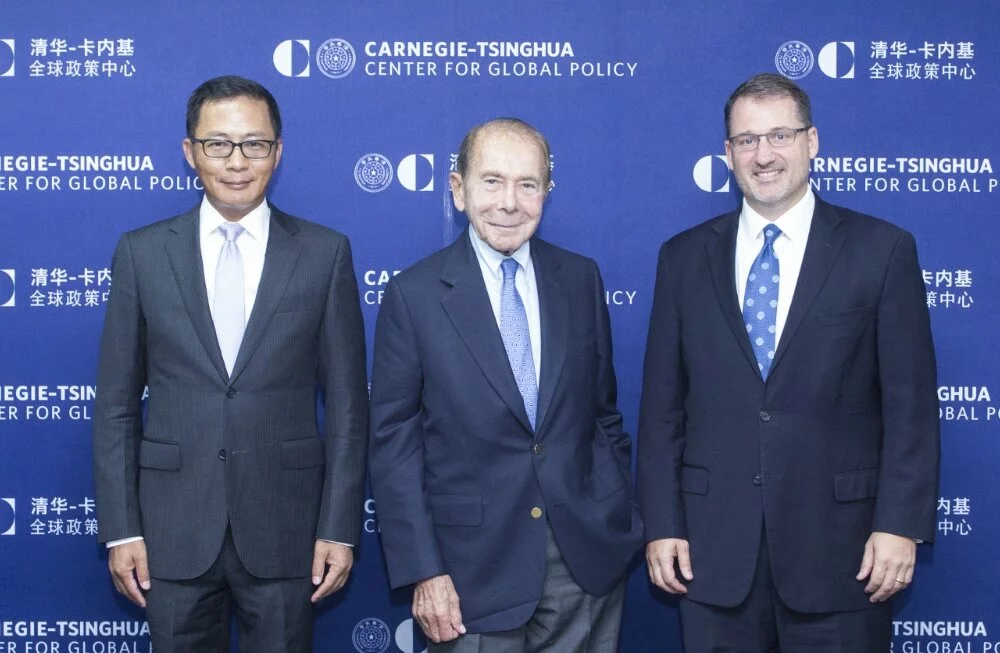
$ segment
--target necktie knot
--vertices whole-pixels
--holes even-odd
[[[781,235],[781,230],[774,225],[770,225],[764,228],[764,235],[766,244],[773,244],[777,237]]]
[[[220,225],[219,228],[227,243],[233,243],[246,229],[238,223],[227,223]]]
[[[514,279],[519,266],[519,264],[514,258],[505,258],[501,263],[504,279],[505,281]]]

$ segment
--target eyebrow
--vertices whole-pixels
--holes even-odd
[[[264,132],[256,131],[252,131],[242,135],[242,140],[252,140],[256,139],[265,140],[265,139],[272,140],[277,140],[272,137],[267,137]],[[232,137],[228,132],[218,131],[210,131],[206,134],[208,138],[226,139],[231,139]]]
[[[787,126],[778,126],[762,133],[765,134],[772,133],[777,131],[786,130],[793,130],[798,128]],[[731,138],[747,135],[761,135],[756,132],[748,131],[744,131],[733,135]]]
[[[482,178],[489,177],[493,177],[506,178],[506,176],[496,171],[485,170],[480,173],[479,177]],[[524,176],[518,177],[514,180],[519,181],[523,181],[527,180],[539,182],[540,181],[540,177],[533,175],[528,175]]]

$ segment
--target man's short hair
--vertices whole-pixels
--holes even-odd
[[[550,148],[547,140],[542,133],[532,126],[519,118],[507,117],[501,117],[490,120],[474,127],[467,133],[462,142],[459,149],[456,165],[459,175],[464,179],[468,170],[471,158],[475,150],[477,140],[484,131],[491,130],[507,130],[532,139],[538,144],[542,154],[544,170],[543,186],[548,189],[551,179],[550,154]]]
[[[240,97],[245,97],[266,102],[274,134],[274,139],[280,138],[282,130],[280,114],[277,102],[271,93],[259,83],[239,76],[228,75],[214,78],[202,83],[191,95],[187,104],[186,129],[188,138],[194,138],[202,106],[208,102]]]
[[[811,105],[809,97],[805,91],[790,79],[775,73],[763,73],[752,77],[738,87],[730,96],[725,106],[724,116],[727,139],[730,135],[730,120],[732,108],[738,99],[747,97],[757,100],[781,97],[791,97],[795,102],[798,116],[805,126],[812,126]]]

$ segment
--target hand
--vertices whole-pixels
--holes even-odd
[[[439,575],[418,582],[415,587],[412,610],[414,616],[427,637],[435,643],[451,641],[466,633],[459,607],[459,598],[449,575]]]
[[[859,582],[869,578],[864,592],[871,594],[870,601],[874,603],[885,601],[901,590],[909,586],[912,581],[916,554],[916,544],[912,539],[883,532],[873,532],[866,543],[860,569],[856,577]]]
[[[328,595],[337,591],[343,587],[347,580],[353,563],[353,553],[352,548],[343,544],[321,540],[316,540],[312,568],[312,583],[318,587],[311,597],[311,602],[316,603]]]
[[[109,549],[109,559],[108,563],[114,585],[118,592],[140,607],[146,608],[146,601],[142,592],[150,590],[150,577],[148,568],[147,551],[143,539],[114,546]]]
[[[694,579],[691,564],[688,540],[672,538],[653,540],[646,545],[646,557],[649,576],[654,585],[672,594],[687,594],[687,588],[678,578],[675,572],[675,562],[685,580],[690,581]]]

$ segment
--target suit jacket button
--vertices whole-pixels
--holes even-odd
[[[535,443],[532,447],[532,450],[535,455],[540,455],[544,450],[544,445],[543,445],[539,443]]]
[[[539,519],[542,515],[542,511],[541,507],[536,506],[531,509],[530,514],[533,519]]]
[[[753,477],[753,484],[757,486],[760,486],[762,482],[761,476],[759,474],[755,474]]]
[[[225,461],[226,459],[226,450],[224,449],[220,449],[218,453],[218,456],[220,460]]]
[[[231,388],[227,390],[226,395],[227,398],[231,399],[235,398],[238,394],[238,393],[235,389]]]
[[[769,422],[771,418],[770,414],[766,411],[760,411],[759,415],[759,419],[763,422]]]

